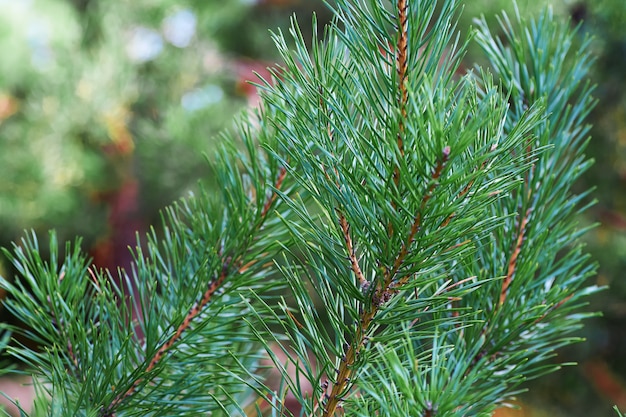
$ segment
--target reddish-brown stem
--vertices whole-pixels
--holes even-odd
[[[398,103],[400,111],[400,118],[398,126],[397,143],[400,157],[404,157],[404,146],[405,120],[407,116],[407,111],[406,107],[408,99],[408,91],[406,86],[406,82],[408,71],[408,0],[398,0],[397,6],[398,8],[398,41],[396,47],[396,61],[399,91],[398,99]],[[393,180],[396,187],[400,185],[400,168],[396,166],[393,172]],[[389,236],[393,235],[393,226],[389,222],[388,227]],[[394,207],[396,203],[392,203]]]
[[[221,288],[229,273],[229,269],[231,258],[229,257],[223,262],[221,273],[209,283],[208,287],[200,301],[194,305],[176,331],[168,340],[166,343],[161,346],[153,356],[150,361],[144,372],[145,373],[151,372],[175,343],[180,339],[183,332],[189,328],[194,318],[198,316],[206,305],[208,304],[217,290]],[[131,396],[145,379],[137,379],[126,391],[115,398],[108,407],[108,411],[104,413],[104,416],[112,416],[111,412],[125,399]]]
[[[355,365],[360,351],[363,347],[372,321],[379,309],[392,295],[391,285],[394,273],[385,276],[384,282],[380,284],[372,294],[372,303],[361,312],[354,337],[342,358],[337,371],[336,380],[327,396],[322,415],[326,417],[334,416],[340,406],[344,395],[349,388],[351,378],[355,370]],[[400,110],[400,118],[398,130],[397,143],[400,157],[404,157],[404,139],[405,127],[404,122],[407,115],[406,105],[408,100],[408,92],[406,84],[408,69],[408,0],[398,0],[398,42],[396,46],[399,93],[398,102]],[[350,235],[349,224],[343,214],[337,209],[340,224],[352,269],[361,285],[367,284],[356,257],[352,240]],[[421,213],[417,214],[409,237],[396,259],[394,270],[399,268],[408,252],[408,248],[412,242],[421,222]],[[397,187],[400,182],[400,168],[396,166],[393,173],[393,181]],[[440,176],[444,161],[438,164],[433,174],[434,183]],[[422,206],[426,204],[435,185],[432,185],[422,201]],[[393,228],[390,223],[388,227],[389,235],[393,235]],[[449,147],[446,152],[445,160],[449,151]]]
[[[262,219],[264,219],[275,201],[277,197],[277,193],[273,190],[270,195],[267,199],[262,210],[261,215]],[[275,182],[274,187],[277,191],[280,189],[284,181],[287,172],[285,167],[281,167],[279,171],[278,176]]]
[[[404,155],[404,121],[407,115],[406,106],[408,99],[408,91],[406,87],[406,82],[408,71],[408,0],[398,0],[398,30],[399,32],[396,50],[397,56],[397,70],[400,94],[399,99],[399,104],[401,116],[397,141],[401,157]],[[397,186],[399,179],[399,173],[396,168],[395,180]]]
[[[202,311],[211,300],[213,296],[223,285],[231,272],[230,268],[231,264],[235,264],[239,265],[236,270],[237,273],[244,273],[254,262],[250,262],[240,267],[242,255],[239,256],[234,263],[232,257],[228,256],[223,260],[221,271],[219,275],[209,282],[208,287],[205,291],[201,299],[193,306],[175,332],[157,351],[150,360],[144,372],[147,373],[154,369],[155,367],[180,338],[185,331],[189,328],[193,321]],[[115,397],[111,403],[103,410],[102,417],[114,417],[114,410],[118,407],[120,403],[134,394],[139,386],[145,379],[139,378],[124,392]],[[276,199],[277,195],[274,190],[268,197],[264,205],[260,215],[261,219],[257,227],[261,227],[268,213]],[[279,190],[283,183],[287,172],[285,168],[281,167],[277,178],[274,184],[274,189]],[[95,282],[95,277],[90,270],[92,277]]]
[[[416,215],[413,222],[408,236],[406,240],[403,244],[400,251],[397,256],[391,269],[388,273],[388,278],[391,279],[399,269],[408,254],[410,246],[413,242],[422,222],[422,212],[425,210],[426,206],[438,184],[438,180],[447,161],[448,161],[451,147],[447,146],[443,150],[441,160],[438,162],[431,175],[431,183],[428,189],[422,198],[419,211]]]
[[[339,220],[340,226],[342,230],[351,265],[353,271],[359,283],[363,288],[368,282],[362,272],[357,259],[350,234],[350,227],[345,217],[342,213],[338,211]]]
[[[363,274],[357,260],[353,243],[350,232],[350,225],[341,211],[337,207],[336,211],[338,216],[340,228],[341,228],[346,248],[352,269],[361,287],[366,286],[368,283]],[[320,99],[319,104],[326,112],[327,110],[325,103],[323,99],[323,91],[320,87]],[[331,141],[335,140],[330,123],[327,123],[327,133]],[[324,174],[328,181],[333,181],[327,171],[325,166],[323,166]],[[338,171],[336,167],[334,167],[334,172],[337,179],[338,177]],[[339,183],[336,179],[334,183],[339,190],[340,186]]]
[[[528,208],[520,221],[519,226],[518,233],[513,250],[508,265],[507,273],[502,283],[499,304],[500,308],[505,303],[507,296],[509,287],[514,277],[517,267],[517,263],[525,237],[526,227],[530,216],[531,208]],[[525,180],[526,198],[529,202],[532,194],[532,188],[530,185],[530,177],[534,172],[535,167],[534,163],[526,174]],[[532,151],[530,141],[525,150],[527,159],[528,157],[529,159]]]
[[[516,271],[518,258],[522,248],[523,243],[525,239],[525,233],[530,213],[530,209],[528,209],[520,222],[517,237],[513,251],[509,260],[507,273],[503,281],[500,295],[499,306],[502,306],[506,300],[508,289],[514,277]]]
[[[334,416],[349,386],[352,377],[355,370],[354,366],[360,352],[366,340],[368,330],[371,324],[373,318],[378,311],[379,305],[372,304],[371,309],[362,311],[360,320],[357,326],[355,337],[342,358],[337,374],[336,381],[327,397],[327,401],[324,408],[322,416],[327,417]]]
[[[354,372],[354,367],[357,357],[365,342],[368,330],[374,317],[382,305],[392,297],[394,293],[392,287],[394,274],[400,267],[406,256],[421,223],[421,213],[418,213],[412,226],[410,234],[397,256],[392,270],[387,272],[383,283],[379,284],[372,296],[370,307],[362,311],[357,327],[355,337],[342,358],[337,374],[336,382],[328,395],[323,414],[326,417],[334,416],[340,404]],[[352,241],[349,232],[349,224],[343,215],[338,211],[340,225],[343,232],[353,271],[362,284],[367,282],[364,277],[354,253]],[[432,184],[424,195],[419,212],[423,211],[435,188],[445,165],[449,157],[450,148],[445,146],[442,158],[434,169],[431,176]]]
[[[329,394],[325,393],[323,398],[320,403],[324,402],[323,416],[334,416],[342,400],[342,395],[348,389],[350,380],[354,371],[352,367],[364,342],[370,323],[375,313],[375,311],[364,311],[361,316],[353,342],[349,346],[343,357],[337,373],[336,383],[332,387]],[[367,286],[368,282],[364,276],[355,253],[354,245],[350,233],[350,224],[339,208],[336,210],[345,245],[352,270],[356,277],[361,287]],[[328,137],[333,141],[333,132],[329,123],[327,126]],[[325,166],[323,166],[324,174],[327,180],[332,181],[331,177],[327,171]],[[326,110],[325,106],[320,93],[320,106]],[[340,184],[335,180],[335,185],[340,189]],[[334,169],[336,178],[338,173],[336,167]]]

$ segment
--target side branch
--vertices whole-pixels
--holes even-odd
[[[426,193],[423,195],[419,211],[416,215],[411,227],[407,240],[404,242],[395,260],[391,270],[387,272],[385,279],[387,284],[390,285],[393,277],[401,266],[409,251],[410,246],[413,242],[418,231],[421,226],[422,218],[422,213],[424,212],[427,203],[430,199],[437,185],[443,169],[449,158],[450,152],[450,147],[446,146],[442,152],[442,157],[433,171],[431,175],[431,184]]]
[[[272,191],[270,195],[267,199],[262,210],[261,215],[262,219],[264,219],[271,208],[277,197],[277,192]],[[274,187],[276,190],[280,189],[284,181],[287,172],[285,167],[281,167],[279,171],[278,176],[274,185]]]
[[[375,291],[371,292],[372,301],[367,308],[361,311],[354,338],[347,348],[337,371],[336,381],[329,393],[325,395],[326,402],[322,416],[327,417],[334,416],[350,386],[350,382],[355,370],[355,365],[359,354],[367,339],[367,335],[373,319],[381,306],[393,296],[392,282],[394,274],[400,267],[421,224],[421,214],[437,185],[450,153],[450,149],[447,145],[443,151],[443,156],[433,171],[431,177],[432,183],[422,199],[420,210],[413,224],[408,238],[397,257],[391,272],[388,271],[385,275],[384,283],[378,285]],[[367,285],[368,281],[364,277],[354,253],[353,246],[349,231],[349,224],[343,215],[338,212],[340,225],[343,232],[353,271],[361,284]]]
[[[241,260],[245,250],[237,256],[234,262],[231,256],[226,257],[223,262],[220,274],[210,281],[207,288],[202,297],[190,310],[183,321],[178,327],[173,335],[158,350],[151,358],[144,372],[147,373],[154,369],[157,365],[191,325],[193,321],[202,311],[212,299],[214,294],[223,286],[226,280],[233,273],[230,269],[232,263],[236,265],[236,273],[242,273],[250,267],[252,263],[240,266]],[[102,412],[102,417],[113,417],[116,409],[120,403],[134,394],[137,390],[139,386],[145,379],[139,378],[123,393],[118,395]],[[277,198],[277,193],[273,191],[267,198],[260,214],[260,219],[253,229],[258,229],[262,227],[269,211]],[[281,167],[274,185],[275,190],[279,190],[284,182],[287,172],[285,167]]]
[[[191,309],[173,336],[159,349],[150,362],[145,372],[148,372],[154,368],[154,367],[180,337],[184,331],[188,328],[193,320],[203,309],[209,302],[216,291],[221,288],[228,274],[231,258],[227,257],[222,266],[222,270],[219,276],[211,281],[201,300]]]
[[[80,369],[80,363],[70,339],[67,335],[66,323],[55,314],[56,309],[55,308],[50,295],[48,294],[47,299],[51,314],[51,320],[61,337],[67,339],[67,344],[66,346],[68,355],[73,365],[68,371],[79,381],[84,381],[84,377]],[[65,275],[65,271],[61,271],[58,280],[59,284],[64,279]],[[88,272],[93,275],[90,269],[88,268]]]
[[[521,220],[516,241],[510,260],[509,259],[507,274],[503,281],[500,295],[499,306],[502,306],[506,300],[508,289],[514,277],[516,270],[518,258],[522,248],[523,243],[525,239],[525,233],[531,209],[528,209]]]
[[[231,257],[227,257],[222,266],[221,273],[217,277],[210,281],[207,289],[203,295],[202,299],[194,305],[176,331],[165,344],[163,344],[151,359],[144,372],[147,373],[154,369],[154,368],[164,356],[181,337],[184,331],[189,328],[194,318],[198,316],[205,306],[209,303],[216,291],[221,288],[229,274],[229,268],[231,261]],[[114,409],[125,399],[135,393],[137,389],[144,379],[137,379],[127,391],[119,395],[113,400],[104,413],[104,417],[112,417]]]
[[[370,310],[364,310],[361,314],[360,320],[357,326],[355,337],[343,356],[337,373],[336,381],[331,390],[325,397],[327,399],[322,415],[324,417],[330,417],[335,415],[337,408],[341,407],[341,403],[350,385],[351,380],[355,370],[354,366],[359,354],[367,339],[367,334],[373,318],[378,311],[379,305],[373,304]]]
[[[352,269],[358,281],[361,288],[365,288],[369,284],[363,274],[358,262],[354,249],[352,240],[350,234],[350,227],[345,217],[338,209],[338,213],[340,226],[342,230]]]
[[[337,207],[336,210],[339,221],[339,224],[342,232],[351,267],[359,283],[362,288],[366,287],[369,283],[364,276],[357,260],[352,239],[350,233],[350,225],[342,212]],[[333,182],[338,189],[342,188],[337,180],[332,180],[325,166],[321,165],[325,176],[329,182]],[[323,91],[320,86],[320,106],[326,114],[328,110],[323,99],[322,93]],[[327,128],[327,133],[331,141],[335,140],[330,123],[327,123],[326,130]],[[334,167],[335,176],[338,177],[338,171],[336,167]]]

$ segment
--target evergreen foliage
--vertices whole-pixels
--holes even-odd
[[[591,164],[584,154],[588,130],[584,120],[594,103],[585,77],[591,61],[586,47],[572,48],[573,34],[547,10],[535,21],[501,15],[502,38],[493,34],[484,20],[477,22],[475,37],[456,34],[456,0],[338,0],[334,10],[336,18],[308,48],[294,19],[289,36],[273,35],[284,64],[259,85],[263,104],[253,118],[241,120],[226,146],[214,166],[221,193],[202,192],[173,204],[163,214],[162,236],[154,232],[134,249],[135,264],[131,271],[119,271],[128,285],[116,285],[111,271],[93,270],[78,241],[60,248],[54,233],[49,236],[51,259],[42,259],[37,237],[30,234],[6,253],[19,273],[15,281],[1,280],[0,285],[11,295],[3,304],[29,326],[26,336],[41,346],[39,350],[17,345],[7,351],[30,365],[43,395],[35,415],[134,416],[198,415],[411,416],[487,416],[521,390],[520,383],[560,368],[550,360],[558,348],[579,341],[573,333],[590,314],[580,312],[586,296],[599,289],[584,284],[595,268],[581,245],[577,216],[585,207],[587,192],[576,194],[571,185]],[[490,67],[463,69],[460,62],[468,43],[475,41],[484,51]],[[281,375],[278,386],[266,386],[271,367]],[[302,411],[286,410],[286,396],[294,396]]]

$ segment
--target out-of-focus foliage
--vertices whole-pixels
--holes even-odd
[[[599,203],[596,212],[601,225],[595,236],[600,260],[602,277],[610,283],[613,291],[605,296],[612,298],[617,296],[622,300],[626,299],[626,281],[620,278],[626,265],[626,80],[624,76],[626,72],[626,3],[619,0],[605,0],[598,2],[589,2],[578,9],[579,17],[584,19],[583,27],[596,35],[596,45],[598,53],[598,59],[596,67],[597,95],[600,99],[598,108],[594,114],[594,145],[591,150],[597,162],[590,181],[598,184]],[[616,314],[626,320],[626,302],[614,300],[608,306],[612,310],[607,312],[607,319]],[[626,362],[622,354],[621,365],[622,369],[626,374]],[[622,348],[626,348],[626,341],[622,335]]]
[[[606,0],[580,2],[572,9],[574,18],[582,21],[583,29],[595,36],[595,47],[598,58],[595,68],[596,95],[600,101],[590,120],[595,127],[592,131],[593,141],[588,153],[596,159],[596,163],[587,178],[589,184],[597,184],[598,203],[592,212],[593,220],[601,224],[589,237],[590,249],[600,265],[598,278],[601,283],[610,285],[610,290],[597,296],[595,302],[604,311],[604,317],[589,329],[587,351],[576,353],[580,356],[586,355],[585,365],[582,369],[584,376],[601,398],[602,408],[588,408],[588,415],[611,415],[607,404],[617,404],[621,410],[626,409],[626,321],[626,283],[623,272],[626,268],[626,76],[626,2],[619,0]],[[573,402],[580,410],[591,401],[582,399]]]
[[[159,208],[185,192],[207,168],[202,153],[211,151],[217,132],[229,124],[232,117],[245,103],[245,92],[239,84],[243,78],[254,78],[241,56],[263,57],[270,36],[255,36],[260,32],[266,33],[268,22],[262,19],[255,23],[250,15],[259,13],[251,2],[148,0],[127,1],[59,0],[0,0],[0,140],[0,241],[7,242],[25,228],[58,228],[62,236],[81,234],[90,240],[105,233],[110,200],[129,182],[137,182],[129,193],[137,199],[141,215],[149,222]]]

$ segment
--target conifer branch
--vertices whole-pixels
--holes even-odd
[[[350,225],[345,216],[339,208],[334,209],[337,214],[340,226],[343,236],[351,267],[357,279],[358,284],[361,288],[365,289],[369,284],[362,271],[358,262],[350,232]],[[319,104],[328,120],[330,120],[328,113],[328,108],[324,99],[323,90],[322,85],[319,88]],[[340,185],[338,181],[338,172],[337,167],[333,167],[336,179],[333,181],[327,171],[326,167],[324,165],[323,168],[324,174],[327,180],[333,182],[338,190],[340,189]],[[333,131],[330,122],[326,122],[326,132],[331,142],[334,141]]]
[[[360,319],[356,325],[356,332],[354,338],[347,348],[346,352],[342,358],[337,372],[336,381],[333,385],[329,394],[325,396],[326,401],[322,415],[324,417],[329,417],[334,416],[351,385],[353,375],[355,371],[355,364],[361,350],[364,346],[367,340],[367,335],[371,324],[374,317],[378,311],[381,304],[372,303],[370,309],[364,309],[360,315]]]
[[[369,309],[362,310],[357,326],[355,336],[341,360],[337,375],[336,382],[332,387],[331,392],[325,396],[326,400],[323,416],[329,417],[334,415],[350,385],[354,371],[354,365],[367,339],[367,335],[373,319],[383,304],[390,300],[394,293],[392,286],[395,273],[400,267],[408,252],[408,248],[412,243],[421,223],[421,211],[416,217],[408,237],[396,259],[393,269],[385,275],[384,283],[376,288],[371,294],[371,301]],[[361,285],[369,283],[363,276],[353,250],[347,221],[340,212],[340,224],[344,233],[344,238],[350,254],[350,260],[354,271]],[[450,153],[450,148],[446,146],[443,152],[443,156],[434,169],[431,177],[432,183],[423,197],[420,210],[423,211],[435,188]],[[398,285],[403,284],[399,281]]]
[[[74,349],[73,345],[66,329],[66,323],[64,323],[63,319],[56,316],[54,306],[49,294],[47,298],[48,304],[50,308],[52,322],[58,330],[62,338],[67,340],[67,346],[66,344],[67,351],[72,367],[68,371],[72,373],[73,376],[79,380],[83,381],[83,376],[80,371],[79,362]],[[61,271],[58,279],[59,283],[65,278],[65,271]]]
[[[349,345],[341,361],[337,374],[336,382],[328,395],[323,415],[329,417],[334,415],[350,385],[354,371],[354,365],[362,348],[367,339],[367,335],[373,319],[382,305],[389,301],[395,292],[393,287],[404,284],[408,278],[393,285],[393,277],[401,266],[421,224],[421,214],[435,189],[450,154],[450,147],[446,146],[442,153],[442,157],[433,170],[431,177],[432,182],[422,199],[419,212],[416,216],[407,240],[403,245],[394,263],[392,270],[386,273],[383,284],[377,286],[376,290],[372,292],[370,308],[362,311],[357,325],[355,337]],[[355,256],[349,231],[349,226],[343,215],[339,213],[340,223],[348,250],[352,267],[354,272],[362,286],[368,282],[364,277]]]
[[[201,299],[192,307],[174,333],[156,352],[149,361],[144,374],[151,372],[181,337],[185,331],[189,328],[194,320],[204,309],[211,301],[216,292],[220,290],[231,275],[235,273],[242,273],[249,269],[254,262],[254,260],[242,266],[241,261],[247,249],[245,247],[237,258],[233,261],[232,256],[226,256],[222,263],[220,274],[211,280]],[[265,221],[268,213],[276,200],[277,194],[284,182],[287,172],[285,167],[281,167],[279,171],[271,192],[265,202],[261,211],[259,221],[255,226],[256,231],[260,229]],[[131,386],[124,392],[115,397],[109,405],[103,411],[103,417],[114,417],[114,410],[126,399],[133,395],[144,381],[144,379],[140,378],[133,382]],[[234,270],[230,269],[233,264],[237,268]]]
[[[590,101],[574,99],[576,80],[585,75],[584,61],[561,75],[566,50],[559,52],[565,38],[543,23],[529,26],[532,36],[511,34],[505,44],[483,32],[478,35],[502,79],[495,82],[487,70],[482,78],[454,76],[466,47],[454,36],[456,1],[396,1],[337,0],[336,19],[309,50],[295,21],[291,29],[296,48],[290,49],[281,32],[274,37],[286,67],[275,83],[264,84],[259,143],[269,158],[257,157],[251,126],[241,126],[250,158],[226,152],[217,171],[222,189],[217,198],[191,198],[167,211],[163,239],[150,235],[147,256],[137,247],[133,292],[143,337],[138,334],[122,289],[107,283],[105,274],[94,274],[78,250],[66,260],[60,276],[40,258],[36,241],[27,241],[12,259],[21,276],[13,283],[0,278],[0,286],[11,294],[4,304],[33,329],[33,341],[55,345],[51,352],[32,352],[26,347],[15,348],[16,355],[36,367],[53,398],[43,413],[117,415],[257,415],[270,406],[274,415],[284,414],[292,393],[307,417],[406,415],[406,410],[419,417],[486,415],[515,392],[519,382],[546,372],[545,361],[559,347],[574,341],[562,335],[575,329],[584,315],[560,314],[578,307],[578,300],[595,290],[579,288],[594,271],[580,248],[572,248],[581,234],[573,223],[581,196],[571,194],[571,185],[583,169],[569,161],[584,161],[585,130],[580,127]],[[274,390],[259,372],[259,348],[263,347],[281,375],[280,387]],[[275,298],[282,283],[291,290],[294,305]],[[287,356],[287,364],[296,366],[295,376],[275,351],[276,342]],[[275,213],[278,198],[288,206],[285,217]],[[285,248],[285,262],[274,262],[277,248]],[[529,58],[538,62],[514,72]],[[281,191],[287,182],[298,195]],[[536,91],[504,91],[511,86]],[[241,335],[242,326],[249,326],[251,335]],[[56,253],[49,265],[58,265]],[[273,272],[284,274],[280,282]]]
[[[398,125],[397,144],[400,157],[404,157],[404,144],[405,122],[407,115],[408,90],[406,84],[408,73],[408,0],[398,0],[397,6],[398,8],[398,24],[397,28],[398,34],[398,39],[396,47],[396,70],[398,78],[398,86],[399,90],[398,99],[398,105],[400,112],[400,116]],[[396,166],[393,172],[393,180],[396,187],[400,185],[400,167]],[[393,235],[393,226],[389,222],[388,227],[389,236]],[[391,203],[394,207],[396,203]]]
[[[519,226],[515,240],[515,244],[512,250],[507,269],[507,273],[503,280],[500,294],[499,305],[501,307],[505,303],[509,287],[514,277],[517,266],[518,257],[520,255],[525,238],[526,228],[532,208],[529,207],[522,218],[518,219],[519,223]],[[532,194],[532,188],[530,185],[530,180],[534,173],[537,166],[533,163],[530,168],[525,174],[524,186],[525,192],[524,197],[528,201],[530,201]],[[525,159],[530,160],[532,153],[532,146],[530,140],[528,140],[525,150]]]
[[[209,282],[208,286],[200,301],[193,306],[175,332],[157,351],[150,360],[144,372],[145,373],[150,373],[180,338],[185,331],[189,328],[193,320],[201,313],[204,308],[211,300],[213,296],[223,285],[229,275],[229,270],[231,263],[231,257],[227,257],[224,261],[222,265],[221,273]],[[112,417],[115,410],[121,402],[133,395],[144,380],[140,378],[134,381],[132,385],[123,393],[119,394],[103,412],[103,417]]]

